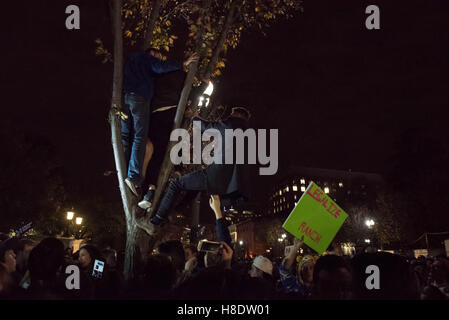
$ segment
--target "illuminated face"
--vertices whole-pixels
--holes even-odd
[[[253,265],[252,266],[248,273],[249,273],[250,277],[256,278],[264,276],[263,275],[263,271],[259,269]]]
[[[4,260],[5,261],[3,264],[6,269],[9,272],[7,273],[12,273],[16,271],[16,256],[13,250],[12,249],[5,251]]]
[[[87,250],[83,249],[81,249],[79,253],[79,257],[78,259],[79,263],[82,268],[87,268],[91,262],[92,260],[91,256],[90,255]]]

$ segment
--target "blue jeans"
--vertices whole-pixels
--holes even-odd
[[[150,101],[134,93],[125,93],[125,103],[123,107],[124,111],[128,116],[128,120],[122,120],[121,132],[122,134],[122,142],[126,160],[128,165],[128,177],[135,185],[140,186],[143,180],[142,173],[144,159],[148,134],[150,111]]]
[[[166,219],[170,211],[174,201],[177,195],[182,191],[207,191],[207,175],[205,170],[200,170],[185,175],[171,181],[169,185],[168,189],[165,195],[162,200],[157,212],[152,216],[151,221],[154,224],[159,224]]]

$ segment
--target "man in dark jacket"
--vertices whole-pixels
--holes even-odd
[[[139,189],[143,179],[142,172],[146,144],[148,133],[148,128],[150,113],[150,102],[154,93],[154,80],[157,75],[182,69],[185,66],[198,59],[196,54],[189,57],[184,63],[172,60],[164,61],[161,52],[152,48],[146,51],[134,54],[127,62],[124,68],[124,79],[123,83],[124,99],[124,110],[127,114],[128,118],[122,121],[122,140],[125,156],[128,163],[128,173],[125,182],[135,196],[139,195]]]
[[[201,122],[201,133],[209,129],[214,129],[218,130],[223,138],[221,150],[223,150],[221,163],[213,163],[205,169],[194,172],[173,180],[170,183],[167,192],[162,200],[157,212],[153,215],[149,221],[145,218],[138,220],[137,225],[144,230],[150,235],[154,235],[157,231],[157,226],[166,220],[176,196],[181,191],[206,191],[211,194],[220,195],[226,195],[238,192],[241,184],[240,180],[242,176],[240,172],[242,167],[234,161],[230,164],[225,164],[226,154],[229,152],[236,153],[227,149],[225,137],[225,130],[229,129],[233,130],[238,129],[246,130],[250,114],[248,110],[240,107],[232,108],[232,114],[225,121],[210,122],[200,118],[196,115],[191,120]]]
[[[157,77],[155,83],[155,89],[153,98],[151,102],[151,114],[150,118],[149,129],[143,168],[143,175],[146,179],[146,184],[144,187],[148,186],[148,190],[143,199],[138,204],[140,208],[147,210],[151,207],[156,188],[158,176],[164,159],[165,152],[167,148],[177,110],[177,107],[184,84],[186,76],[185,71],[179,71],[171,72]],[[205,82],[200,85],[192,87],[187,104],[198,105],[199,94],[205,90],[209,82]]]

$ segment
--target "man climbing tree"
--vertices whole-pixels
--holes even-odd
[[[122,142],[126,160],[128,164],[128,173],[125,182],[135,196],[139,196],[141,186],[143,179],[142,172],[147,138],[150,113],[150,103],[154,93],[154,83],[156,75],[166,73],[173,71],[180,70],[183,66],[182,62],[172,61],[163,61],[161,52],[153,47],[145,51],[137,53],[132,56],[126,64],[124,68],[124,79],[123,83],[125,104],[123,111],[129,116],[124,120],[122,120]],[[184,66],[188,65],[193,61],[198,61],[198,56],[194,53],[184,62]]]

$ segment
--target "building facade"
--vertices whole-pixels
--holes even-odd
[[[268,214],[281,215],[288,215],[292,211],[302,195],[312,181],[318,185],[329,196],[341,206],[343,206],[348,203],[362,202],[368,205],[373,205],[377,194],[384,183],[382,176],[378,174],[370,173],[336,170],[316,168],[300,167],[291,167],[287,174],[283,176],[273,189],[269,195]]]

